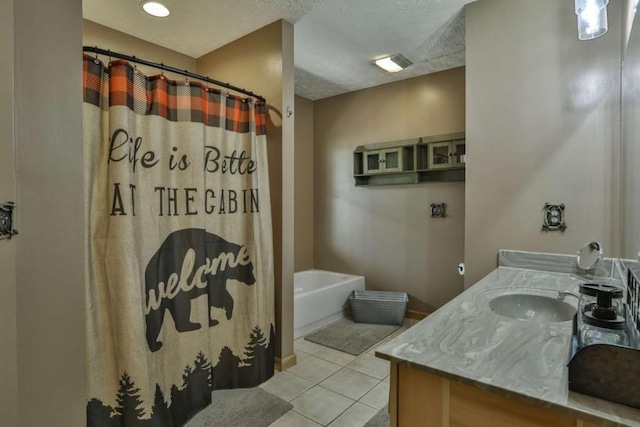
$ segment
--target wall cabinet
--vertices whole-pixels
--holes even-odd
[[[465,153],[465,141],[454,141],[450,142],[441,142],[428,144],[428,169],[438,169],[455,167],[464,164],[463,160]]]
[[[437,181],[464,181],[465,177],[464,165],[465,145],[465,133],[452,134],[426,137],[359,146],[354,152],[354,176],[356,186],[375,185],[404,184]]]
[[[365,152],[364,169],[364,173],[367,174],[387,172],[399,172],[405,170],[404,167],[405,160],[403,155],[404,151],[403,146],[390,149],[378,150],[369,151]]]

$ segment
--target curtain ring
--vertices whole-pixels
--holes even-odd
[[[100,61],[98,55],[98,48],[99,47],[95,46],[95,51],[94,64],[99,65],[100,63]]]

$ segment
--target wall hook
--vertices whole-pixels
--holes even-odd
[[[287,106],[286,109],[286,114],[287,118],[290,118],[293,114],[293,112],[289,106]]]

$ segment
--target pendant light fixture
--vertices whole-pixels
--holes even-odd
[[[581,40],[590,40],[601,36],[606,33],[608,29],[607,14],[607,6],[610,0],[575,0],[575,12],[577,16],[578,38]]]

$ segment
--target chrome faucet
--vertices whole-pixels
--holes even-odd
[[[567,291],[559,291],[558,294],[557,298],[562,301],[568,296],[572,296],[578,299],[579,301],[581,298],[581,297],[573,292]]]

